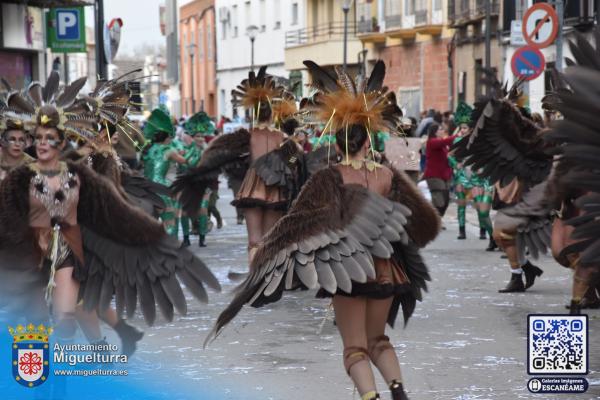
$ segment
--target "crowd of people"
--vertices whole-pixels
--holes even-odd
[[[215,122],[202,112],[177,122],[163,107],[153,110],[140,130],[128,120],[129,103],[128,78],[100,82],[91,94],[80,94],[85,78],[59,89],[59,76],[53,72],[44,87],[36,82],[24,89],[10,90],[0,108],[1,152],[0,219],[0,304],[39,322],[53,318],[60,342],[72,342],[78,324],[92,343],[103,342],[99,323],[102,319],[120,335],[124,351],[131,354],[143,333],[127,323],[138,305],[147,324],[154,324],[157,306],[169,321],[176,310],[184,315],[188,304],[181,283],[200,301],[207,301],[206,286],[219,291],[219,282],[202,261],[190,251],[191,235],[198,234],[198,246],[205,246],[213,215],[218,229],[224,226],[216,205],[220,178],[225,177],[233,191],[240,225],[245,220],[248,236],[248,270],[229,304],[219,316],[207,341],[215,338],[246,304],[257,308],[278,301],[288,289],[317,289],[317,297],[330,298],[343,346],[343,366],[364,400],[379,399],[372,366],[382,374],[394,400],[407,400],[398,359],[386,331],[386,323],[393,327],[400,310],[406,323],[423,297],[430,275],[420,252],[438,235],[453,194],[456,201],[460,241],[466,238],[466,207],[470,201],[477,211],[481,239],[489,239],[488,251],[501,247],[510,265],[511,277],[503,293],[526,291],[543,272],[528,260],[549,248],[558,262],[574,270],[570,313],[600,306],[597,237],[597,166],[589,163],[599,154],[596,127],[580,120],[570,91],[565,88],[547,101],[548,108],[560,114],[564,124],[551,124],[520,105],[518,85],[507,92],[498,84],[472,108],[462,102],[454,113],[426,112],[419,121],[403,117],[394,93],[384,87],[385,64],[377,61],[369,77],[352,77],[340,68],[333,73],[311,61],[305,61],[315,92],[298,102],[288,87],[280,86],[264,67],[252,72],[232,93],[235,106],[247,109],[247,126],[224,134],[225,119]],[[419,171],[397,168],[395,153],[386,145],[395,138],[416,138],[421,144]],[[572,92],[590,84],[590,75],[575,72]],[[583,68],[595,69],[600,60],[587,55],[576,60]],[[416,185],[425,181],[430,201]],[[489,216],[492,206],[497,210],[493,224]]]

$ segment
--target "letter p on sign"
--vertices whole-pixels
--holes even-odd
[[[57,26],[57,39],[62,40],[79,40],[79,11],[74,9],[62,10],[58,9],[60,10],[56,10]]]

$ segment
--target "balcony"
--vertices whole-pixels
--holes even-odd
[[[331,22],[301,29],[289,31],[285,33],[285,68],[289,70],[300,70],[305,68],[301,61],[308,59],[312,59],[320,65],[329,66],[342,64],[343,58],[343,44],[344,22]],[[363,47],[361,40],[378,32],[368,32],[374,30],[372,22],[369,24],[365,23],[362,25],[357,22],[349,21],[348,26],[348,43],[347,51],[349,64],[354,62],[355,55],[362,51]],[[363,32],[359,33],[362,28]]]
[[[378,23],[377,18],[368,16],[361,16],[359,21],[357,23],[357,35],[360,40],[364,43],[385,43],[386,38],[384,33],[380,32],[380,28]]]
[[[421,9],[415,11],[414,18],[414,24],[416,32],[420,34],[433,35],[440,35],[443,29],[443,17],[442,10],[433,10]]]
[[[448,18],[449,26],[454,27],[459,27],[478,22],[485,18],[486,8],[486,0],[458,0],[452,1],[452,0],[448,2]],[[491,14],[492,17],[498,17],[500,13],[500,4],[499,0],[490,0]]]
[[[286,49],[292,47],[313,43],[331,40],[339,40],[343,39],[344,29],[344,22],[331,22],[301,29],[289,31],[285,32],[285,45]],[[357,30],[357,24],[350,22],[348,24],[348,37],[356,38]]]

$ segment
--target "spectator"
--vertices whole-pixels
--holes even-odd
[[[426,165],[423,177],[426,181],[430,190],[433,204],[436,208],[441,216],[443,217],[448,206],[450,197],[449,194],[452,175],[452,169],[449,164],[448,158],[449,147],[457,136],[448,136],[448,133],[443,125],[434,122],[429,125],[427,133],[428,137],[426,145]]]

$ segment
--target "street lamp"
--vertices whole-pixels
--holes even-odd
[[[190,80],[191,84],[190,88],[191,96],[191,111],[190,115],[194,113],[195,111],[195,107],[194,84],[194,59],[195,49],[196,45],[192,40],[186,47],[188,51],[190,58]]]
[[[259,31],[259,28],[255,25],[251,25],[246,28],[246,33],[249,38],[250,38],[251,44],[251,71],[254,71],[254,42],[257,35]]]
[[[347,63],[347,41],[348,19],[348,13],[351,7],[353,0],[342,0],[342,10],[344,14],[344,23],[343,46],[343,70],[346,71]]]

